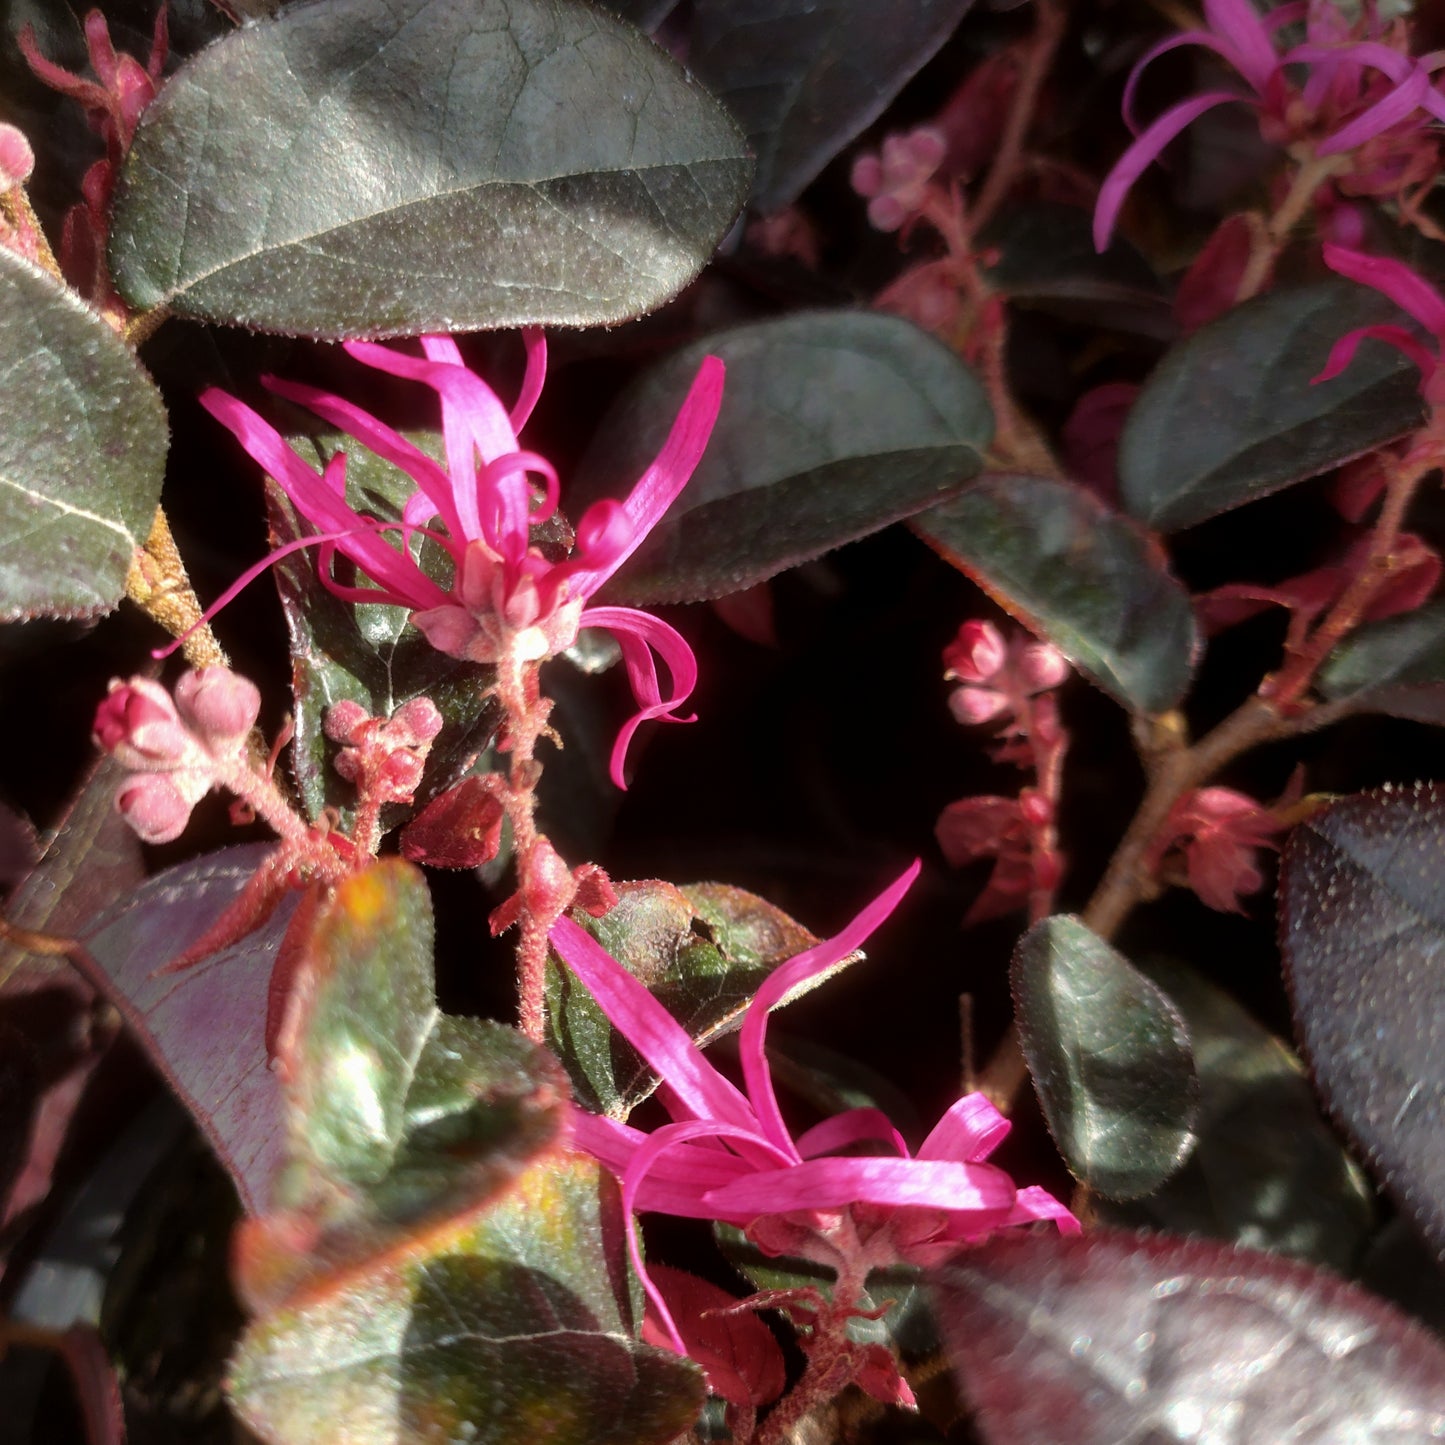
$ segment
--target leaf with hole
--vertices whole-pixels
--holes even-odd
[[[967,1251],[931,1276],[949,1357],[987,1445],[1119,1445],[1123,1441],[1226,1440],[1250,1445],[1283,1442],[1428,1442],[1445,1431],[1445,1348],[1426,1330],[1377,1298],[1311,1265],[1213,1242],[1098,1230],[1077,1238],[1007,1233]]]
[[[608,595],[634,604],[711,598],[745,588],[938,502],[979,470],[993,431],[991,412],[979,381],[948,349],[911,324],[894,317],[858,312],[812,312],[751,324],[709,337],[670,355],[631,386],[610,410],[581,463],[572,490],[574,511],[600,496],[621,496],[656,454],[703,357],[717,355],[728,367],[721,411],[706,451],[685,490],[606,590]]]
[[[1160,713],[1178,705],[1188,689],[1199,644],[1193,610],[1156,540],[1075,483],[1026,475],[988,474],[966,487],[958,497],[913,518],[910,525],[929,545],[980,585],[998,603],[1049,642],[1100,687],[1135,712]]]
[[[109,252],[117,287],[131,305],[267,330],[331,337],[397,335],[535,324],[594,325],[640,315],[671,297],[701,269],[746,197],[752,169],[743,139],[722,107],[660,48],[604,10],[570,0],[317,0],[224,36],[173,75],[141,119],[117,199]]]
[[[1022,937],[1015,951],[1011,977],[1020,1042],[1049,1128],[1070,1170],[1092,1189],[1111,1198],[1130,1199],[1153,1191],[1185,1162],[1195,1144],[1199,1086],[1188,1029],[1173,1002],[1124,957],[1075,918],[1061,915],[1041,920]]]
[[[1422,420],[1417,369],[1393,349],[1374,341],[1365,341],[1351,364],[1339,377],[1314,385],[1335,340],[1356,327],[1399,319],[1401,315],[1376,292],[1338,278],[1310,286],[1274,291],[1239,306],[1174,345],[1150,375],[1132,409],[1121,437],[1118,464],[1121,503],[1130,514],[1165,533],[1180,530],[1332,468],[1414,429]]]
[[[0,428],[0,621],[46,616],[81,617],[105,613],[119,604],[133,557],[148,535],[160,496],[169,438],[161,396],[118,335],[74,293],[8,249],[0,248],[0,372],[11,400]]]
[[[1280,890],[1281,940],[1297,1032],[1324,1100],[1414,1224],[1445,1259],[1445,983],[1438,963],[1445,947],[1445,797],[1432,783],[1388,788],[1343,799],[1294,829],[1283,853]]]

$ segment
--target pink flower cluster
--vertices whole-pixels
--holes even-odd
[[[390,803],[410,803],[421,779],[427,755],[444,722],[433,701],[419,696],[402,705],[388,720],[372,717],[360,704],[346,699],[334,704],[326,715],[324,726],[327,737],[341,746],[333,762],[337,772],[357,787],[358,793],[379,805]]]
[[[435,648],[452,656],[518,671],[570,648],[582,627],[604,627],[616,636],[640,711],[622,728],[612,754],[611,774],[622,788],[625,751],[638,725],[649,719],[683,721],[678,712],[697,681],[692,650],[674,629],[644,611],[586,604],[637,548],[689,479],[706,445],[721,403],[724,368],[716,358],[705,359],[658,457],[623,501],[597,501],[577,522],[575,549],[563,562],[550,559],[532,542],[532,529],[555,514],[560,494],[557,472],[541,455],[522,449],[517,436],[542,390],[547,350],[539,332],[527,337],[528,363],[520,398],[510,413],[489,385],[465,366],[455,341],[443,335],[422,338],[422,357],[374,343],[346,342],[347,353],[370,367],[429,386],[440,399],[445,468],[391,428],[337,395],[267,377],[271,391],[314,412],[402,470],[417,484],[397,523],[382,523],[355,510],[346,500],[346,456],[339,452],[318,475],[257,412],[215,387],[203,393],[201,403],[241,441],[319,534],[295,545],[319,545],[321,579],[344,600],[402,606]],[[411,542],[421,533],[442,545],[453,564],[449,587],[432,579],[412,557]],[[373,585],[353,587],[331,576],[337,552],[355,564]],[[654,657],[666,663],[671,687],[661,685]],[[270,562],[242,577],[223,601]],[[400,532],[403,545],[392,545],[388,532]]]
[[[1187,794],[1177,802],[1145,861],[1149,869],[1157,869],[1171,851],[1182,855],[1189,886],[1208,907],[1227,912],[1243,912],[1241,897],[1259,890],[1264,878],[1257,865],[1257,849],[1277,846],[1274,840],[1284,826],[1273,813],[1248,796],[1226,787],[1208,787]]]
[[[943,160],[947,150],[947,143],[943,135],[931,127],[920,127],[912,131],[885,137],[879,153],[866,152],[855,159],[850,178],[854,191],[869,201],[867,212],[870,224],[881,232],[897,231],[921,210],[929,181]]]
[[[769,1252],[806,1250],[809,1236],[827,1232],[829,1212],[872,1209],[869,1233],[894,1256],[928,1264],[996,1229],[1048,1218],[1070,1231],[1079,1227],[1070,1212],[1040,1188],[1017,1189],[1005,1171],[984,1162],[1008,1131],[1008,1123],[982,1094],[968,1094],[953,1105],[914,1155],[881,1111],[859,1107],[825,1120],[795,1138],[784,1123],[767,1062],[765,1043],[769,1012],[802,985],[834,968],[890,914],[918,873],[917,862],[842,930],[778,967],[759,988],[746,1013],[739,1044],[744,1091],[721,1075],[653,995],[576,923],[562,917],[551,930],[551,942],[564,963],[588,989],[613,1026],[632,1044],[662,1080],[661,1099],[674,1120],[649,1134],[615,1120],[573,1110],[573,1141],[621,1177],[624,1208],[727,1222],[742,1227]],[[685,1348],[665,1301],[650,1279],[634,1236],[630,1241],[633,1260],[667,1336],[680,1353]],[[866,1141],[880,1143],[886,1154],[839,1154]]]
[[[222,667],[209,667],[188,672],[178,680],[173,696],[152,679],[114,680],[96,715],[93,731],[96,744],[132,771],[117,791],[116,807],[139,837],[152,844],[172,841],[184,830],[194,806],[213,786],[226,785],[245,765],[247,740],[260,712],[260,694],[251,682]]]

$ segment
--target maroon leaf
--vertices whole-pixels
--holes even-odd
[[[411,861],[444,868],[474,868],[495,858],[499,848],[504,811],[496,790],[481,777],[471,776],[432,800],[402,831],[400,845],[403,855]]]
[[[92,983],[109,997],[206,1136],[235,1183],[244,1208],[253,1213],[264,1204],[283,1144],[280,1089],[268,1067],[265,1043],[268,986],[275,958],[296,900],[289,895],[264,926],[185,971],[155,977],[155,971],[201,935],[240,892],[268,850],[267,845],[247,845],[218,852],[161,873],[92,923],[84,934],[74,960]]]
[[[988,1445],[1117,1445],[1122,1442],[1219,1440],[1247,1445],[1426,1441],[1445,1433],[1445,1350],[1427,1331],[1367,1292],[1306,1264],[1213,1242],[1099,1231],[1076,1239],[1050,1235],[1004,1236],[962,1254],[932,1277],[947,1346],[961,1390]]]

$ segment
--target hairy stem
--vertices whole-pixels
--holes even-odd
[[[1236,304],[1253,297],[1267,284],[1278,259],[1288,242],[1291,233],[1313,205],[1315,193],[1323,182],[1346,168],[1348,162],[1345,156],[1309,157],[1300,166],[1285,197],[1256,236],[1235,296]]]
[[[192,588],[163,508],[157,508],[147,540],[134,555],[126,580],[126,596],[175,638],[184,637],[182,653],[193,667],[228,666],[230,662],[207,622],[202,620],[203,610]]]

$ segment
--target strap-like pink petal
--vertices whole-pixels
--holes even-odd
[[[650,1067],[670,1084],[675,1097],[693,1118],[730,1123],[748,1132],[757,1132],[757,1118],[745,1097],[708,1062],[691,1038],[643,984],[618,963],[586,931],[565,916],[553,925],[548,938],[564,962],[588,989],[611,1024],[636,1048]]]
[[[892,912],[920,872],[921,862],[917,860],[838,933],[801,953],[772,972],[759,988],[747,1010],[739,1041],[739,1055],[747,1092],[764,1135],[780,1148],[795,1151],[795,1146],[781,1118],[766,1058],[765,1042],[768,1013],[799,985],[834,966],[859,947]]]
[[[1144,69],[1159,56],[1179,48],[1194,47],[1211,50],[1243,75],[1243,70],[1236,51],[1207,31],[1190,30],[1163,40],[1153,46],[1135,63],[1126,82],[1121,104],[1123,120],[1136,135],[1142,130],[1135,113],[1135,97]]]
[[[917,1157],[921,1159],[952,1159],[967,1162],[981,1162],[1002,1142],[1009,1131],[1010,1123],[984,1094],[974,1092],[960,1098],[945,1113],[919,1149]]]
[[[796,1143],[797,1152],[805,1159],[838,1151],[855,1144],[872,1141],[890,1142],[901,1157],[909,1157],[906,1142],[886,1114],[873,1107],[857,1107],[827,1118],[798,1137]]]
[[[1368,254],[1327,242],[1322,249],[1325,263],[1337,273],[1369,286],[1385,295],[1412,316],[1437,338],[1445,339],[1445,301],[1437,290],[1405,263],[1388,257]]]
[[[1368,338],[1380,340],[1395,347],[1406,355],[1420,368],[1422,375],[1422,386],[1432,378],[1438,366],[1438,357],[1415,336],[1401,327],[1385,324],[1354,329],[1334,343],[1324,368],[1310,380],[1312,384],[1329,380],[1342,373],[1352,360],[1361,340]]]
[[[1257,92],[1262,94],[1270,77],[1281,63],[1264,22],[1251,0],[1204,0],[1204,14],[1208,29],[1234,51],[1231,62]]]
[[[523,339],[526,350],[526,366],[523,382],[518,398],[511,411],[509,418],[513,431],[519,435],[531,414],[544,387],[547,365],[547,346],[544,332],[538,327],[528,327],[523,330]]]
[[[1106,249],[1128,192],[1141,174],[1176,136],[1207,111],[1221,104],[1247,100],[1231,92],[1213,91],[1190,98],[1162,114],[1126,149],[1101,186],[1094,216],[1093,238],[1097,251]]]

